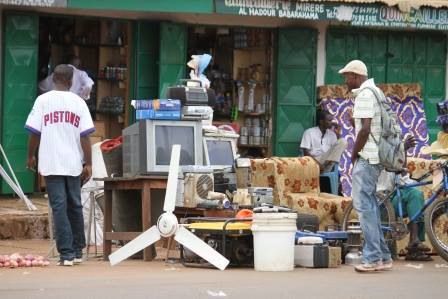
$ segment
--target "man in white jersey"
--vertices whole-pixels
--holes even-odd
[[[358,215],[364,237],[363,254],[363,263],[355,266],[355,270],[359,272],[371,272],[381,270],[388,270],[392,268],[392,263],[391,254],[385,241],[381,226],[379,208],[377,204],[376,192],[378,179],[382,168],[379,160],[378,147],[375,141],[380,139],[381,128],[381,109],[371,89],[377,89],[373,79],[367,79],[367,67],[361,60],[353,60],[338,72],[343,75],[348,88],[356,95],[353,112],[356,138],[351,157],[353,165],[352,178],[352,195],[353,205]]]
[[[95,129],[88,108],[84,100],[77,95],[69,91],[72,83],[73,69],[70,65],[60,65],[55,68],[53,76],[54,90],[41,95],[37,98],[26,122],[25,128],[30,131],[27,167],[33,170],[36,163],[34,155],[38,147],[38,171],[45,179],[50,204],[53,214],[57,249],[60,254],[60,265],[69,266],[82,261],[82,250],[85,246],[84,226],[81,199],[81,184],[86,182],[90,178],[92,170],[90,135]]]
[[[93,80],[90,78],[86,72],[79,69],[81,64],[81,60],[76,56],[71,56],[68,63],[73,69],[72,87],[71,85],[70,91],[76,94],[85,100],[88,100],[90,97],[91,90],[94,84]],[[51,74],[39,83],[39,89],[40,93],[44,93],[50,91],[54,89],[53,74]]]

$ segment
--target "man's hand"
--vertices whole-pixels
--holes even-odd
[[[340,136],[341,137],[342,130],[341,125],[340,127],[338,123],[332,123],[333,130],[339,140]]]
[[[89,181],[91,177],[92,173],[92,167],[93,166],[85,164],[87,165],[84,165],[83,170],[81,175],[81,179],[82,185],[83,185]]]
[[[27,160],[26,166],[27,168],[28,169],[32,171],[36,171],[36,160],[34,156],[30,157]]]
[[[404,148],[406,152],[407,150],[416,146],[417,142],[415,139],[415,137],[411,135],[409,135],[409,137],[408,135],[404,141]]]

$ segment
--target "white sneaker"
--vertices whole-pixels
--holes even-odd
[[[75,258],[74,257],[73,262],[76,266],[76,264],[81,264],[83,261],[83,259],[81,258]]]
[[[392,259],[384,262],[382,262],[380,263],[378,268],[379,268],[380,271],[385,271],[392,270],[393,266],[393,263]]]
[[[376,262],[374,263],[365,263],[359,264],[354,266],[354,270],[357,272],[364,273],[369,273],[377,271],[379,271],[381,267],[382,267],[380,262]]]
[[[67,260],[61,260],[56,264],[59,266],[73,266],[74,262],[73,264],[73,261]]]

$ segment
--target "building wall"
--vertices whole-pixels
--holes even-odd
[[[150,0],[129,0],[125,1],[121,0],[94,1],[90,0],[68,0],[68,8],[85,9],[104,9],[117,10],[140,11],[174,12],[204,13],[213,13],[214,7],[214,0],[164,0],[160,1]]]

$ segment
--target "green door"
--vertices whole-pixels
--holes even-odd
[[[419,83],[422,88],[422,94],[427,121],[430,140],[434,141],[440,128],[435,121],[437,117],[436,103],[445,99],[446,50],[446,38],[443,34],[429,33],[408,33],[396,32],[389,34],[387,82],[394,83],[405,83],[414,82]]]
[[[29,14],[12,13],[5,15],[4,21],[3,66],[3,85],[1,109],[1,143],[5,151],[11,165],[24,191],[29,193],[34,191],[34,184],[35,178],[34,174],[26,169],[27,147],[28,134],[24,127],[27,116],[31,110],[36,96],[37,84],[38,30],[38,16]],[[12,191],[3,179],[1,189],[2,193],[12,193]]]
[[[366,63],[368,68],[369,76],[375,78],[375,82],[380,83],[386,83],[387,49],[387,31],[372,32],[360,30],[337,28],[332,28],[327,31],[326,50],[326,67],[325,80],[326,84],[343,84],[343,78],[338,72],[346,63],[354,59],[359,59]]]
[[[181,79],[185,78],[187,37],[186,25],[180,24],[162,22],[160,25],[160,38],[159,83],[159,97],[164,98],[168,87],[176,83]]]
[[[277,69],[277,101],[275,111],[275,119],[274,154],[277,156],[298,156],[299,142],[305,129],[314,126],[316,103],[315,97],[316,65],[317,34],[316,30],[295,28],[293,29],[279,29],[278,34]]]
[[[157,64],[159,45],[159,25],[156,23],[140,21],[134,23],[133,30],[133,50],[134,55],[131,56],[133,68],[131,82],[133,85],[131,89],[131,99],[152,99],[158,97],[158,79],[159,81]],[[135,115],[132,110],[130,121],[131,123],[135,121]]]
[[[422,95],[426,114],[430,140],[435,140],[439,127],[435,122],[437,115],[435,104],[445,98],[446,50],[446,35],[430,32],[413,32],[371,31],[359,30],[351,28],[330,28],[327,33],[326,67],[325,84],[339,84],[343,82],[342,77],[336,72],[349,61],[353,59],[362,59],[366,64],[369,71],[369,77],[373,77],[377,83],[419,83],[422,89]]]

